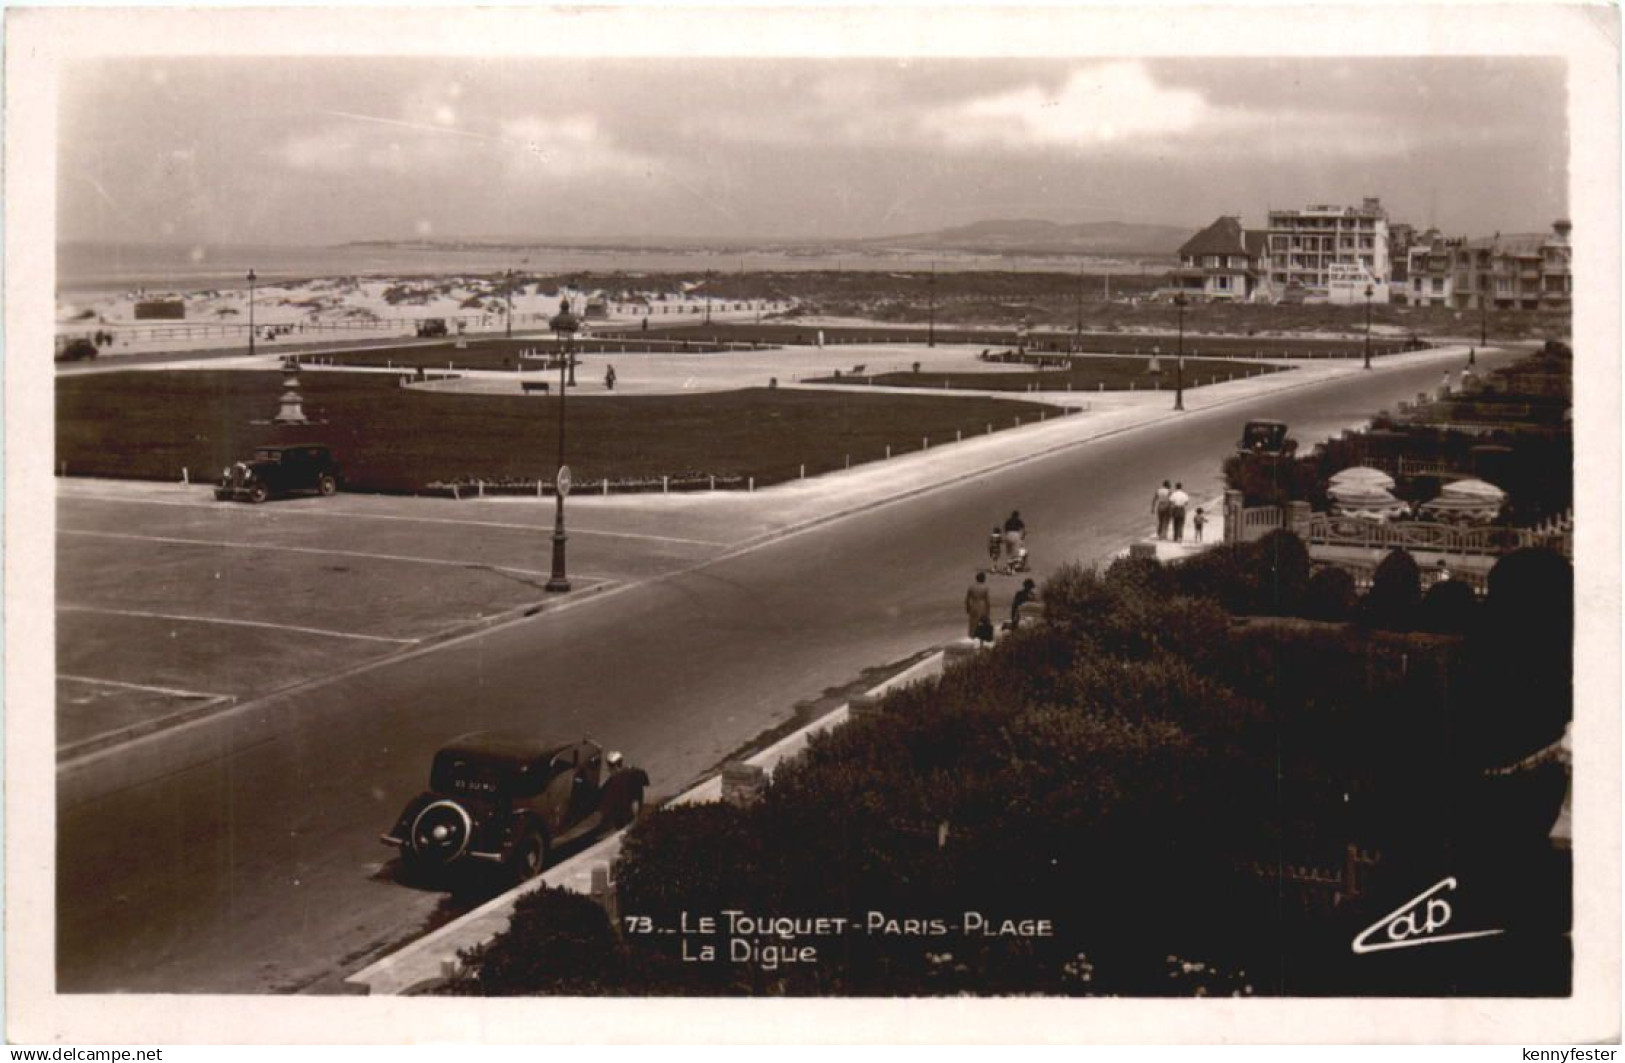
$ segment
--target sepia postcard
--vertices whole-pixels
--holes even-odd
[[[7,1039],[22,1044],[700,1042],[1618,1043],[1619,1035],[1620,16],[1615,5],[1376,5],[9,8],[5,28],[5,982]]]

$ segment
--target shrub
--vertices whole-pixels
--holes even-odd
[[[443,988],[446,994],[471,996],[544,995],[590,995],[625,991],[626,958],[603,908],[587,897],[563,889],[542,888],[518,900],[508,929],[486,944],[462,954],[464,973]]]
[[[1503,765],[1530,753],[1555,740],[1572,717],[1573,569],[1569,561],[1551,550],[1531,547],[1508,554],[1489,572],[1489,593],[1470,641],[1473,674],[1479,685],[1471,694],[1471,734],[1485,765]]]
[[[1254,610],[1259,597],[1255,543],[1223,543],[1173,566],[1180,592],[1186,596],[1211,599],[1230,612],[1244,614]]]
[[[1134,592],[1156,598],[1168,597],[1176,592],[1178,581],[1168,567],[1154,558],[1142,557],[1123,557],[1115,560],[1106,568],[1105,577],[1106,584],[1131,588]]]
[[[1371,626],[1399,630],[1408,630],[1415,622],[1417,608],[1421,597],[1419,568],[1410,553],[1401,547],[1389,552],[1379,564],[1373,576],[1372,587],[1361,604],[1360,619]]]
[[[1344,569],[1328,567],[1314,573],[1307,585],[1302,607],[1302,615],[1310,619],[1337,622],[1346,621],[1352,617],[1359,603],[1359,596],[1353,577]]]
[[[1418,626],[1425,631],[1442,634],[1466,634],[1476,616],[1477,604],[1476,597],[1470,587],[1458,580],[1446,580],[1435,584],[1422,599]]]
[[[1255,575],[1253,581],[1258,593],[1258,606],[1262,611],[1277,615],[1294,615],[1299,611],[1310,577],[1311,562],[1307,548],[1298,535],[1284,529],[1276,529],[1266,534],[1254,544]]]

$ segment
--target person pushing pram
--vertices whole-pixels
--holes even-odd
[[[1001,533],[1003,551],[1001,556],[995,553],[993,557],[994,571],[1000,574],[1011,574],[1029,571],[1029,554],[1025,544],[1026,526],[1018,510],[1013,510],[1001,529],[995,529],[995,533]],[[994,553],[996,546],[990,541],[990,553]]]

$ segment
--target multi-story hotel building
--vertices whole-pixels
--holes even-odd
[[[1365,289],[1372,288],[1371,301],[1381,303],[1389,302],[1390,236],[1387,214],[1377,197],[1367,197],[1359,208],[1316,204],[1299,210],[1270,210],[1267,231],[1268,275],[1272,290],[1287,297],[1298,295],[1310,300],[1358,304],[1366,299]]]
[[[1461,242],[1453,248],[1449,305],[1459,309],[1566,309],[1572,302],[1572,249],[1570,243],[1571,223],[1565,219],[1555,222],[1550,233],[1522,234],[1497,234],[1491,238]]]
[[[1395,300],[1414,306],[1431,306],[1450,307],[1455,305],[1455,272],[1456,254],[1465,242],[1462,238],[1448,239],[1436,229],[1430,229],[1415,237],[1407,251],[1405,286],[1394,289]]]

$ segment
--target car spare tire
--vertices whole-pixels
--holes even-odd
[[[407,843],[416,861],[428,865],[444,865],[453,862],[466,851],[472,831],[472,821],[467,811],[457,802],[446,800],[438,800],[426,805],[413,819]]]

